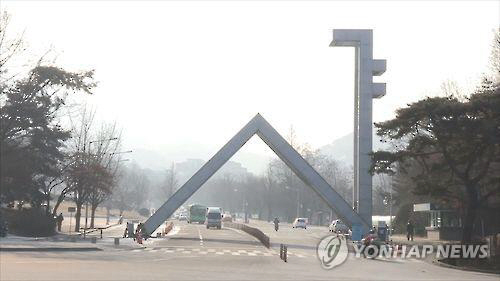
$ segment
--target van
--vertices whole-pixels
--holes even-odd
[[[208,209],[207,207],[206,218],[206,225],[207,229],[211,227],[217,227],[217,229],[221,229],[222,213],[222,209],[218,207],[209,207]]]

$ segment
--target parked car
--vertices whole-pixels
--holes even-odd
[[[293,223],[292,226],[292,228],[300,228],[307,229],[307,219],[305,218],[296,218]]]
[[[331,232],[347,234],[349,232],[349,228],[340,220],[333,220],[329,227],[329,231]]]
[[[232,221],[232,217],[231,215],[226,213],[226,214],[223,215],[222,220],[224,222],[232,222],[233,220]]]
[[[187,216],[184,214],[180,214],[178,220],[181,221],[187,221]]]

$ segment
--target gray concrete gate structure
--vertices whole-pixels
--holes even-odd
[[[372,224],[372,177],[369,171],[371,161],[370,156],[372,149],[372,106],[373,98],[379,98],[385,95],[386,87],[385,83],[373,83],[373,77],[383,74],[386,69],[386,60],[373,60],[373,35],[372,30],[338,29],[333,31],[333,40],[330,46],[347,46],[355,48],[355,85],[354,108],[354,180],[353,201],[355,206],[350,206],[301,156],[259,113],[225,145],[180,188],[144,223],[142,231],[144,236],[149,236],[167,219],[243,146],[254,134],[258,135],[298,177],[314,190],[335,212],[348,226],[361,226],[361,233],[366,233]]]
[[[361,225],[366,231],[370,225],[365,221],[352,208],[321,176],[259,113],[248,123],[204,165],[182,186],[145,222],[142,231],[144,236],[149,236],[163,223],[216,172],[256,133],[300,179],[314,190],[336,213],[339,217],[349,225]]]

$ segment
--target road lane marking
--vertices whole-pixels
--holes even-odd
[[[200,227],[199,225],[197,228],[199,236],[200,242],[200,246],[203,246],[203,238],[201,234]]]
[[[276,253],[271,250],[265,251],[249,249],[243,250],[244,249],[232,248],[230,247],[229,249],[217,248],[206,249],[202,248],[189,248],[183,247],[181,248],[170,247],[166,248],[150,248],[134,249],[130,252],[139,253],[137,252],[150,253],[154,253],[159,252],[166,254],[172,254],[179,253],[184,254],[181,256],[191,255],[191,257],[194,253],[194,257],[202,255],[215,255],[220,256],[224,255],[241,256],[269,257],[276,256]],[[292,255],[300,258],[304,258],[310,256],[306,254],[295,253]]]

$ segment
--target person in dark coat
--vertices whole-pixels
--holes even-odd
[[[62,227],[62,223],[64,219],[63,215],[62,214],[61,212],[57,217],[57,227],[59,232],[61,231]]]
[[[410,241],[410,240],[413,241],[414,235],[414,226],[411,220],[410,221],[409,220],[406,228],[407,232],[407,240]]]

